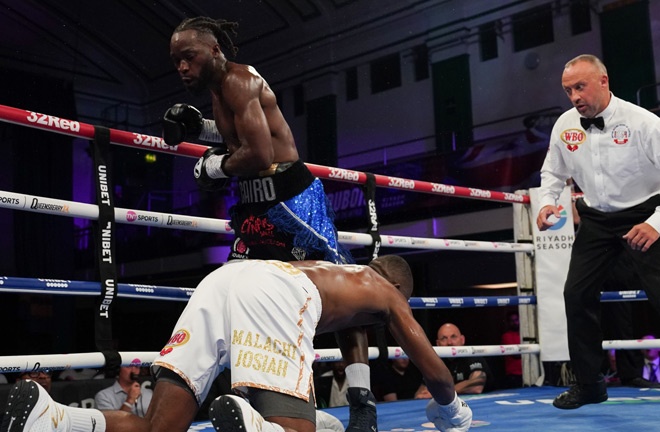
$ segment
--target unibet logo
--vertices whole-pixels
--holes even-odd
[[[566,224],[567,218],[567,213],[566,209],[562,206],[561,205],[558,207],[560,211],[560,217],[555,224],[549,227],[548,229],[551,230],[559,230]]]

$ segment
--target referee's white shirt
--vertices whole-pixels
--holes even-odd
[[[593,125],[585,132],[580,123],[580,114],[574,107],[559,116],[552,130],[548,152],[541,171],[540,206],[555,205],[568,179],[572,177],[584,194],[585,203],[591,207],[604,212],[614,212],[635,206],[660,193],[660,118],[649,111],[612,95],[609,105],[598,115],[604,118],[605,128],[601,131]],[[660,208],[656,208],[656,212],[646,221],[660,233]]]

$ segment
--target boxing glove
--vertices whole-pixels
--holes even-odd
[[[163,138],[168,145],[177,145],[187,138],[198,138],[203,126],[203,117],[201,112],[193,106],[187,104],[179,103],[168,109],[164,115],[163,120]]]
[[[456,395],[454,400],[449,405],[440,405],[432,398],[426,406],[426,414],[429,421],[433,422],[436,427],[442,432],[463,432],[468,431],[471,425],[472,417],[472,412],[466,402],[461,399]]]
[[[229,183],[229,179],[227,175],[224,171],[224,162],[229,156],[224,148],[212,147],[206,150],[202,157],[201,156],[194,168],[194,177],[199,187],[208,191],[215,191],[223,188]]]

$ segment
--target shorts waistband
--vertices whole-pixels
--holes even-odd
[[[268,169],[260,171],[259,174],[260,177],[271,176],[278,173],[282,172],[290,168],[295,162],[285,162],[279,163],[273,163]]]
[[[264,204],[271,205],[288,200],[298,195],[311,185],[315,178],[302,161],[299,160],[292,163],[287,167],[287,163],[278,164],[273,175],[260,176],[251,178],[242,178],[238,180],[238,184],[240,193],[240,204]],[[279,170],[280,166],[285,169]]]

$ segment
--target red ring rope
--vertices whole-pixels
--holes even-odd
[[[529,204],[530,200],[528,196],[511,193],[448,185],[381,175],[375,175],[377,186],[382,187],[441,195],[476,199],[488,201]],[[94,126],[80,122],[11,107],[4,105],[0,105],[0,121],[7,122],[91,140],[94,136]],[[167,145],[162,138],[114,129],[110,129],[110,143],[154,151],[191,157],[200,157],[208,147],[203,145],[184,142],[174,146]],[[308,168],[317,177],[330,180],[339,180],[362,184],[366,183],[366,174],[362,172],[318,165],[307,163]]]

